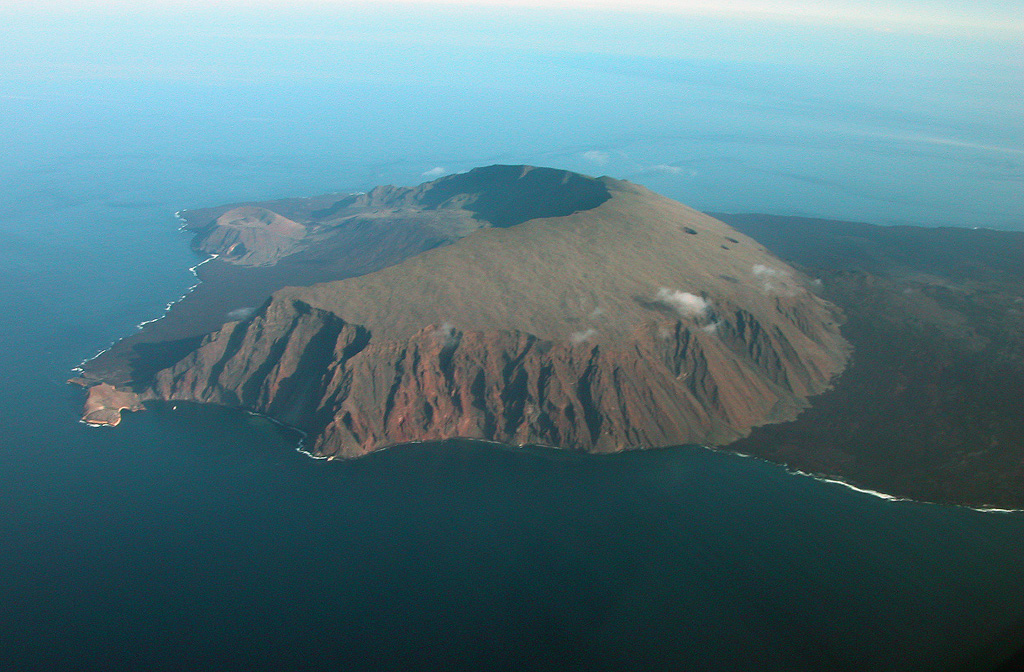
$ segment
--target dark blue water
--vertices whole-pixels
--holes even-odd
[[[118,429],[92,429],[76,422],[82,394],[63,383],[74,363],[152,314],[189,284],[191,257],[164,204],[126,207],[90,202],[8,220],[21,233],[2,269],[0,331],[5,333],[0,502],[0,667],[12,669],[210,669],[243,664],[266,669],[338,662],[346,668],[576,669],[689,667],[693,669],[942,669],[983,648],[1024,615],[1024,517],[884,500],[799,476],[756,461],[687,448],[605,457],[509,451],[468,443],[400,448],[351,463],[314,461],[295,451],[297,437],[263,419],[225,410],[180,405],[129,415]]]
[[[419,181],[435,167],[450,171],[493,162],[545,164],[635,179],[697,207],[938,224],[1018,226],[1022,193],[1021,130],[1013,69],[973,65],[999,62],[1000,46],[974,44],[969,55],[928,39],[893,42],[873,33],[810,65],[793,45],[833,47],[835,35],[785,35],[783,60],[724,58],[719,37],[751,55],[757,42],[719,27],[661,25],[652,35],[653,52],[629,23],[606,16],[589,24],[474,15],[420,36],[423,15],[412,11],[376,25],[365,16],[320,23],[269,16],[154,19],[135,32],[117,16],[83,28],[73,16],[32,17],[0,55],[0,335],[0,669],[284,669],[334,663],[344,669],[948,669],[986,648],[1024,617],[1024,517],[883,500],[754,461],[690,447],[609,457],[510,451],[466,443],[400,448],[351,463],[313,461],[295,451],[297,437],[263,419],[219,409],[163,406],[128,416],[116,430],[78,425],[81,391],[63,384],[73,366],[161,311],[191,285],[193,258],[171,214],[181,208]],[[330,39],[298,39],[316,27]]]
[[[347,668],[662,669],[668,666],[696,669],[939,669],[997,634],[1022,613],[1022,518],[882,500],[786,473],[758,462],[685,448],[605,458],[509,452],[467,443],[402,448],[348,464],[312,461],[293,451],[295,437],[258,418],[221,410],[178,406],[133,416],[115,431],[89,429],[57,418],[15,432],[3,455],[2,660],[14,670],[30,663],[52,669],[205,669],[245,665],[265,669],[339,661]],[[74,398],[60,390],[41,411],[73,410]]]

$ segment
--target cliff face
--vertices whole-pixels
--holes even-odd
[[[699,440],[715,443],[732,441],[762,422],[792,419],[803,406],[803,398],[818,391],[834,370],[835,359],[823,350],[810,357],[800,355],[787,335],[779,328],[766,328],[741,308],[723,315],[716,330],[691,330],[671,320],[638,327],[627,341],[603,346],[588,340],[553,342],[522,332],[501,330],[463,332],[445,325],[428,325],[403,342],[376,339],[370,330],[296,300],[274,300],[246,323],[231,323],[208,337],[194,353],[159,374],[145,397],[222,404],[262,412],[310,433],[313,453],[351,457],[397,443],[467,437],[517,444],[531,443],[610,453],[624,448],[674,445]]]
[[[335,218],[390,222],[393,229],[428,226],[448,231],[447,242],[370,273],[311,286],[282,288],[249,317],[225,324],[154,373],[123,376],[140,398],[216,403],[260,412],[309,432],[308,447],[319,455],[349,457],[403,442],[466,437],[517,444],[532,443],[599,452],[697,442],[726,444],[761,424],[791,419],[844,367],[849,347],[839,334],[837,310],[813,294],[811,282],[750,239],[718,221],[629,183],[545,169],[493,166],[407,190],[387,186],[316,211],[321,224],[307,225],[302,256],[308,261],[337,248],[316,246],[317,227]],[[238,226],[298,240],[288,218],[235,209],[221,213],[205,234]]]

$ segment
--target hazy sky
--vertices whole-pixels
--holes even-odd
[[[398,2],[343,0],[218,0],[149,0],[143,9],[135,0],[39,0],[28,6],[18,3],[3,3],[0,9],[25,14],[37,14],[42,11],[99,12],[109,11],[139,13],[161,9],[188,11],[203,11],[220,7],[312,8],[371,7],[381,9],[389,5],[440,5],[470,7],[499,7],[581,11],[650,12],[692,16],[727,17],[834,25],[850,25],[885,30],[972,32],[979,31],[1015,32],[1024,30],[1024,22],[1018,0],[921,0],[898,2],[874,0],[719,0],[613,0],[405,0]]]
[[[389,181],[406,184],[446,171],[497,162],[537,163],[640,179],[669,195],[706,209],[756,208],[878,221],[1018,222],[1024,147],[1024,21],[1017,0],[884,2],[880,0],[633,0],[627,3],[608,0],[414,0],[399,3],[292,0],[41,0],[25,4],[0,0],[5,39],[0,42],[0,139],[28,164],[68,156],[184,152],[243,167],[251,156],[281,158],[276,174],[265,160],[254,172],[253,198],[346,184],[362,187]],[[347,172],[311,176],[325,164]],[[963,201],[973,209],[964,216],[950,208]]]
[[[243,77],[248,61],[264,76],[291,66],[269,55],[288,44],[331,42],[349,47],[400,46],[410,48],[410,58],[433,57],[450,48],[495,48],[525,52],[558,52],[753,62],[770,62],[860,68],[882,61],[910,58],[963,63],[980,71],[1009,69],[1024,61],[1024,21],[1017,0],[930,0],[894,3],[875,0],[736,0],[726,3],[709,0],[633,0],[629,3],[601,0],[415,0],[403,2],[354,2],[343,0],[181,0],[40,0],[31,4],[0,1],[0,17],[9,27],[0,49],[0,77],[119,76],[144,68],[149,74],[183,72],[190,77],[215,66],[223,77]],[[295,76],[310,76],[318,71],[316,58],[296,65]],[[238,52],[235,62],[204,57],[204,52]]]

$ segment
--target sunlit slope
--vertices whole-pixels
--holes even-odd
[[[413,211],[461,210],[483,224],[451,242],[360,277],[280,290],[254,316],[224,326],[138,392],[144,397],[226,404],[263,412],[311,432],[310,448],[323,455],[355,455],[401,442],[466,436],[512,443],[534,443],[601,452],[693,442],[723,443],[745,434],[753,426],[794,417],[843,367],[849,349],[838,331],[836,310],[813,293],[812,283],[752,240],[716,220],[630,183],[561,173],[529,189],[520,188],[534,170],[526,167],[491,167],[455,177],[474,191],[461,192],[438,180],[448,191],[403,192],[397,208],[394,194],[369,194],[407,218]],[[565,213],[523,220],[531,214]],[[572,213],[573,203],[589,206]]]

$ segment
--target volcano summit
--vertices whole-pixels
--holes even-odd
[[[216,256],[196,271],[203,283],[162,317],[86,364],[78,382],[90,388],[85,422],[116,425],[119,411],[150,400],[214,403],[262,413],[308,433],[307,448],[317,456],[350,457],[405,442],[463,437],[600,452],[694,443],[723,444],[744,436],[755,426],[793,419],[845,366],[850,348],[839,332],[839,310],[816,295],[814,283],[750,238],[718,220],[629,182],[529,166],[490,166],[408,188],[383,186],[366,193],[234,205],[182,213],[196,250]]]

